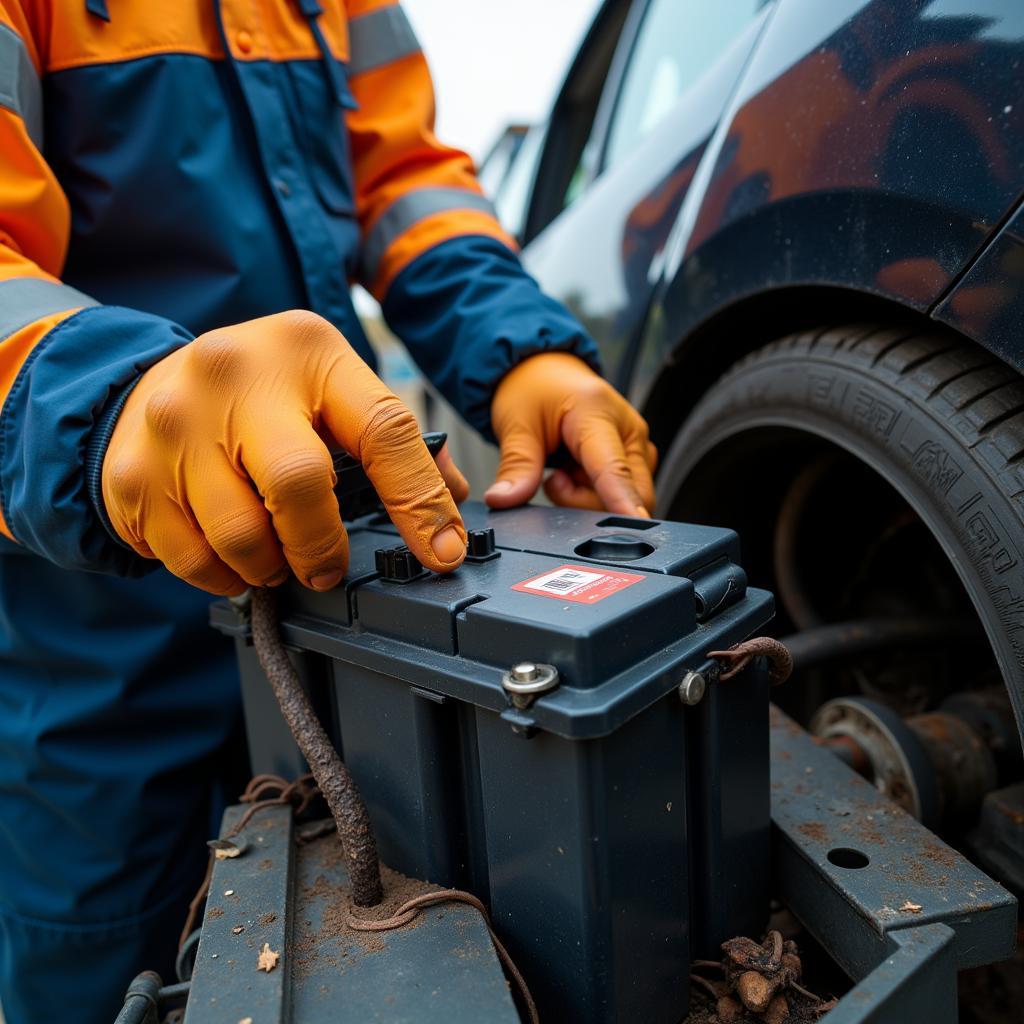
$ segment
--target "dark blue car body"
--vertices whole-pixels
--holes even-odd
[[[692,0],[608,0],[602,5],[554,107],[522,233],[527,265],[547,290],[569,304],[598,338],[609,376],[646,414],[659,447],[668,445],[695,400],[736,358],[789,331],[848,318],[929,318],[950,325],[1016,368],[1024,370],[1024,4],[1021,0],[773,0],[757,3],[669,112],[612,166],[602,167],[600,156],[636,38],[654,4]],[[586,185],[567,203],[568,182],[582,173]]]

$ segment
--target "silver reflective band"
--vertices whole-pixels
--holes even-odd
[[[377,68],[406,56],[420,51],[419,43],[403,9],[397,5],[382,8],[352,19],[349,23],[350,48],[349,75],[355,75]]]
[[[9,109],[21,118],[34,145],[41,150],[43,143],[43,109],[41,85],[24,43],[18,34],[5,24],[0,24],[0,106]]]
[[[0,281],[0,342],[41,317],[75,308],[99,305],[95,300],[71,287],[36,278],[19,278]]]
[[[477,210],[495,216],[493,205],[486,197],[473,192],[456,188],[424,188],[407,193],[392,203],[374,225],[364,243],[362,261],[365,280],[369,283],[373,281],[386,251],[393,241],[416,223],[434,214],[454,210]]]

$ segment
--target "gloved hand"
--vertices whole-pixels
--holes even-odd
[[[107,512],[118,535],[142,557],[159,559],[171,572],[202,589],[220,595],[240,593],[246,586],[284,582],[290,568],[305,585],[324,591],[338,584],[348,564],[348,540],[340,518],[329,444],[339,445],[360,460],[409,548],[425,566],[441,572],[455,569],[465,556],[466,533],[455,503],[465,498],[469,488],[445,451],[435,464],[424,445],[415,417],[382,383],[335,328],[315,314],[295,310],[205,334],[148,369],[129,396],[111,437],[102,469],[102,491]]]
[[[556,469],[544,484],[545,493],[556,504],[616,512],[631,516],[648,517],[655,499],[652,475],[658,457],[644,420],[615,389],[577,357],[569,353],[555,352],[534,355],[513,368],[501,381],[492,400],[492,426],[500,444],[501,460],[495,483],[485,492],[486,503],[499,509],[528,502],[540,485],[547,457],[563,443],[578,465],[569,470]]]

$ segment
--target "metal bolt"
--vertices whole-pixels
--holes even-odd
[[[524,661],[516,664],[502,676],[502,688],[510,695],[512,703],[516,708],[525,709],[541,694],[557,687],[559,680],[557,669],[552,665]]]
[[[690,671],[685,674],[678,688],[678,692],[681,702],[689,706],[696,705],[702,700],[706,689],[706,681],[703,675],[697,672]]]

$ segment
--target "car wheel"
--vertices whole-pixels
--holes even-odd
[[[707,391],[687,418],[663,462],[658,489],[665,516],[730,525],[740,531],[752,582],[775,590],[780,604],[777,634],[843,622],[904,623],[910,641],[900,645],[898,627],[888,650],[868,644],[868,653],[843,659],[827,676],[791,699],[804,720],[837,690],[866,692],[907,716],[937,706],[951,693],[1005,683],[1019,728],[1024,720],[1024,381],[1015,371],[959,336],[859,324],[792,335],[763,347],[735,365]]]

